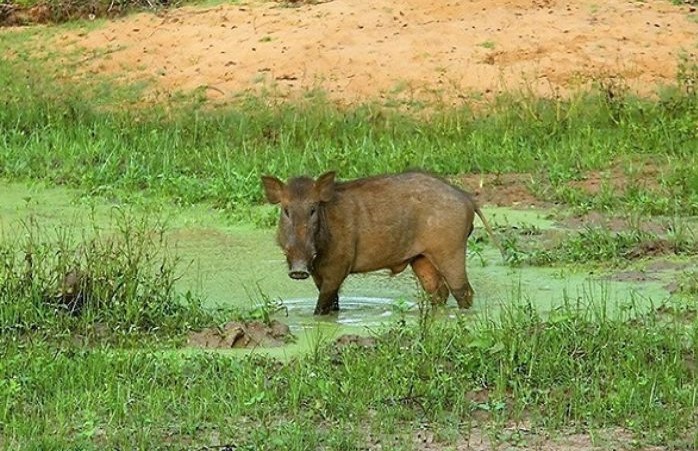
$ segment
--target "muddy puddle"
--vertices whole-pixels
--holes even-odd
[[[283,306],[273,317],[289,326],[296,339],[293,343],[267,351],[273,355],[290,355],[345,334],[368,334],[396,321],[417,319],[420,294],[417,282],[409,270],[393,277],[386,271],[348,277],[340,296],[340,313],[321,318],[312,316],[317,292],[312,280],[294,281],[287,277],[284,258],[274,241],[274,230],[231,224],[223,215],[204,206],[180,208],[154,203],[147,203],[132,210],[162,217],[168,225],[168,239],[173,248],[182,258],[182,277],[177,288],[201,294],[209,306],[230,305],[251,310],[269,301]],[[489,245],[468,254],[468,274],[476,294],[473,308],[465,312],[459,312],[452,298],[440,312],[446,318],[458,315],[495,317],[500,311],[515,302],[531,303],[544,313],[567,299],[571,302],[594,300],[607,305],[610,311],[633,309],[648,309],[659,304],[670,296],[668,287],[679,271],[696,260],[659,265],[656,261],[640,261],[616,275],[600,270],[579,270],[572,268],[509,267],[495,248]],[[117,207],[104,203],[80,201],[75,193],[70,190],[0,183],[0,227],[4,237],[23,232],[17,224],[29,217],[46,228],[64,225],[88,230],[95,221],[105,228],[109,226],[110,213]],[[531,227],[543,230],[561,226],[550,217],[549,211],[531,209],[520,210],[502,207],[484,207],[485,211],[493,225]]]

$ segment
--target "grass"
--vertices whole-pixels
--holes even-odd
[[[546,319],[525,302],[515,302],[497,318],[446,322],[422,322],[422,326],[398,326],[379,338],[374,348],[318,346],[315,352],[285,363],[258,357],[241,358],[221,353],[164,353],[149,349],[127,352],[104,348],[90,349],[70,347],[55,348],[39,341],[26,348],[6,343],[0,363],[0,442],[13,449],[118,448],[153,449],[228,445],[237,449],[356,449],[366,445],[369,436],[410,449],[414,430],[424,426],[436,432],[443,444],[455,443],[483,422],[507,423],[524,421],[532,427],[585,429],[619,427],[632,431],[639,443],[675,443],[678,447],[698,446],[695,428],[697,407],[696,370],[698,323],[660,322],[653,315],[617,318],[608,315],[602,298],[564,302]]]
[[[687,271],[680,275],[678,283],[678,291],[683,294],[698,297],[698,271],[695,270],[691,271]]]
[[[126,197],[134,193],[146,193],[186,204],[207,201],[250,220],[249,209],[262,201],[259,176],[267,172],[284,177],[299,174],[317,174],[331,168],[347,178],[419,167],[445,175],[475,172],[531,172],[537,177],[564,181],[569,175],[606,167],[611,162],[645,158],[669,168],[667,177],[660,182],[667,191],[646,196],[636,193],[637,203],[650,204],[652,212],[668,213],[678,209],[688,214],[698,213],[698,198],[695,123],[698,117],[698,97],[679,86],[660,101],[639,100],[626,95],[609,98],[599,90],[564,100],[501,97],[484,112],[466,108],[434,111],[427,119],[374,105],[341,108],[317,94],[295,102],[276,101],[272,98],[245,98],[235,105],[216,108],[190,97],[167,108],[140,105],[132,93],[106,91],[97,84],[80,92],[66,84],[47,84],[31,67],[39,62],[15,58],[0,68],[0,84],[6,87],[0,95],[0,177],[16,180],[40,179],[49,183],[81,188],[91,195]],[[264,213],[258,222],[268,224],[271,218]],[[579,198],[568,196],[570,201],[583,202]],[[16,43],[16,38],[0,38]]]

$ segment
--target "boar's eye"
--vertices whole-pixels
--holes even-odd
[[[284,216],[288,218],[289,217],[289,213],[287,208],[283,208],[283,212]]]
[[[316,214],[317,208],[316,206],[312,206],[310,209],[310,215],[313,216]]]

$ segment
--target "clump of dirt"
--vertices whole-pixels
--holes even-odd
[[[334,364],[339,366],[342,362],[342,355],[345,350],[350,347],[358,347],[367,350],[374,349],[377,343],[375,338],[362,336],[354,334],[344,334],[339,337],[331,344],[330,353],[330,361]]]
[[[658,85],[675,82],[681,49],[693,50],[698,34],[698,23],[689,19],[690,7],[663,0],[637,2],[481,0],[462,2],[441,2],[410,0],[398,3],[387,0],[368,2],[337,0],[326,2],[303,2],[293,9],[274,2],[251,2],[169,10],[160,15],[140,14],[118,19],[91,31],[68,30],[59,34],[51,47],[69,54],[86,54],[72,77],[92,77],[103,74],[127,82],[152,80],[154,100],[182,92],[202,91],[211,100],[230,101],[247,92],[290,96],[321,88],[332,99],[346,103],[391,99],[408,106],[431,101],[448,107],[504,92],[521,91],[550,97],[564,96],[612,75],[624,81],[630,91],[652,95]]]
[[[344,334],[339,337],[335,340],[334,345],[335,349],[341,350],[349,346],[357,346],[363,348],[372,348],[376,346],[376,339],[371,337],[362,336],[354,334]]]
[[[277,320],[273,320],[268,325],[260,321],[241,322],[233,321],[226,323],[222,328],[211,328],[198,332],[191,333],[188,338],[188,346],[200,348],[213,348],[220,349],[241,348],[274,347],[282,346],[290,341],[293,337],[288,326]]]
[[[597,451],[604,450],[627,451],[657,451],[671,449],[668,447],[660,447],[638,443],[632,432],[626,429],[613,427],[594,430],[593,434],[589,432],[580,432],[569,429],[550,431],[534,426],[527,420],[512,422],[497,428],[497,433],[493,433],[490,420],[476,420],[469,423],[456,440],[445,443],[436,430],[428,423],[424,423],[412,434],[412,448],[421,451],[429,451],[445,449],[460,451],[554,451],[562,450],[575,451]],[[367,429],[367,449],[373,451],[398,448],[404,445],[404,437],[400,436],[391,437],[375,436]]]

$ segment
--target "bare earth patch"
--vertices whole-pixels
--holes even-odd
[[[640,189],[648,191],[656,191],[661,190],[661,186],[660,182],[669,168],[660,166],[650,161],[629,163],[629,162],[616,163],[607,170],[601,171],[591,171],[586,174],[579,180],[568,182],[568,186],[579,189],[591,195],[595,195],[600,193],[606,188],[618,193],[624,193],[630,189]]]
[[[529,187],[533,177],[531,174],[519,173],[509,173],[505,174],[466,174],[460,177],[456,182],[467,191],[472,193],[479,205],[486,205],[524,207],[538,206],[536,207],[548,206],[551,204],[536,197]]]
[[[525,426],[517,426],[513,425],[500,430],[496,434],[493,429],[491,435],[485,427],[475,426],[469,433],[467,437],[462,437],[452,444],[445,444],[437,440],[433,431],[427,429],[418,431],[414,435],[414,449],[422,451],[446,450],[463,451],[556,451],[560,450],[579,451],[623,451],[628,450],[651,451],[660,451],[668,448],[655,446],[640,446],[634,440],[632,434],[620,428],[597,431],[593,433],[576,433],[568,431],[552,434],[533,430]],[[372,450],[392,449],[395,444],[378,442],[368,448]]]
[[[654,234],[666,234],[669,228],[667,221],[659,218],[645,218],[640,222],[634,225],[630,218],[619,217],[594,211],[591,211],[581,215],[571,216],[561,220],[556,225],[562,227],[577,230],[588,228],[603,228],[615,232],[625,231],[631,228],[636,228],[641,231]]]
[[[425,0],[387,1],[336,0],[290,7],[272,2],[252,2],[203,8],[188,7],[166,11],[160,15],[140,14],[113,21],[88,32],[67,31],[58,36],[52,47],[83,54],[74,76],[112,75],[124,81],[154,80],[152,95],[158,98],[177,92],[203,89],[209,98],[224,101],[233,99],[241,93],[272,90],[278,95],[287,95],[322,87],[332,99],[349,103],[390,97],[409,102],[416,99],[458,104],[476,96],[519,90],[545,95],[564,95],[592,80],[618,77],[633,90],[645,94],[675,79],[679,53],[696,54],[698,22],[690,19],[690,5],[674,5],[666,0],[600,2],[593,0],[565,1],[543,0],[488,0],[435,2]]]

